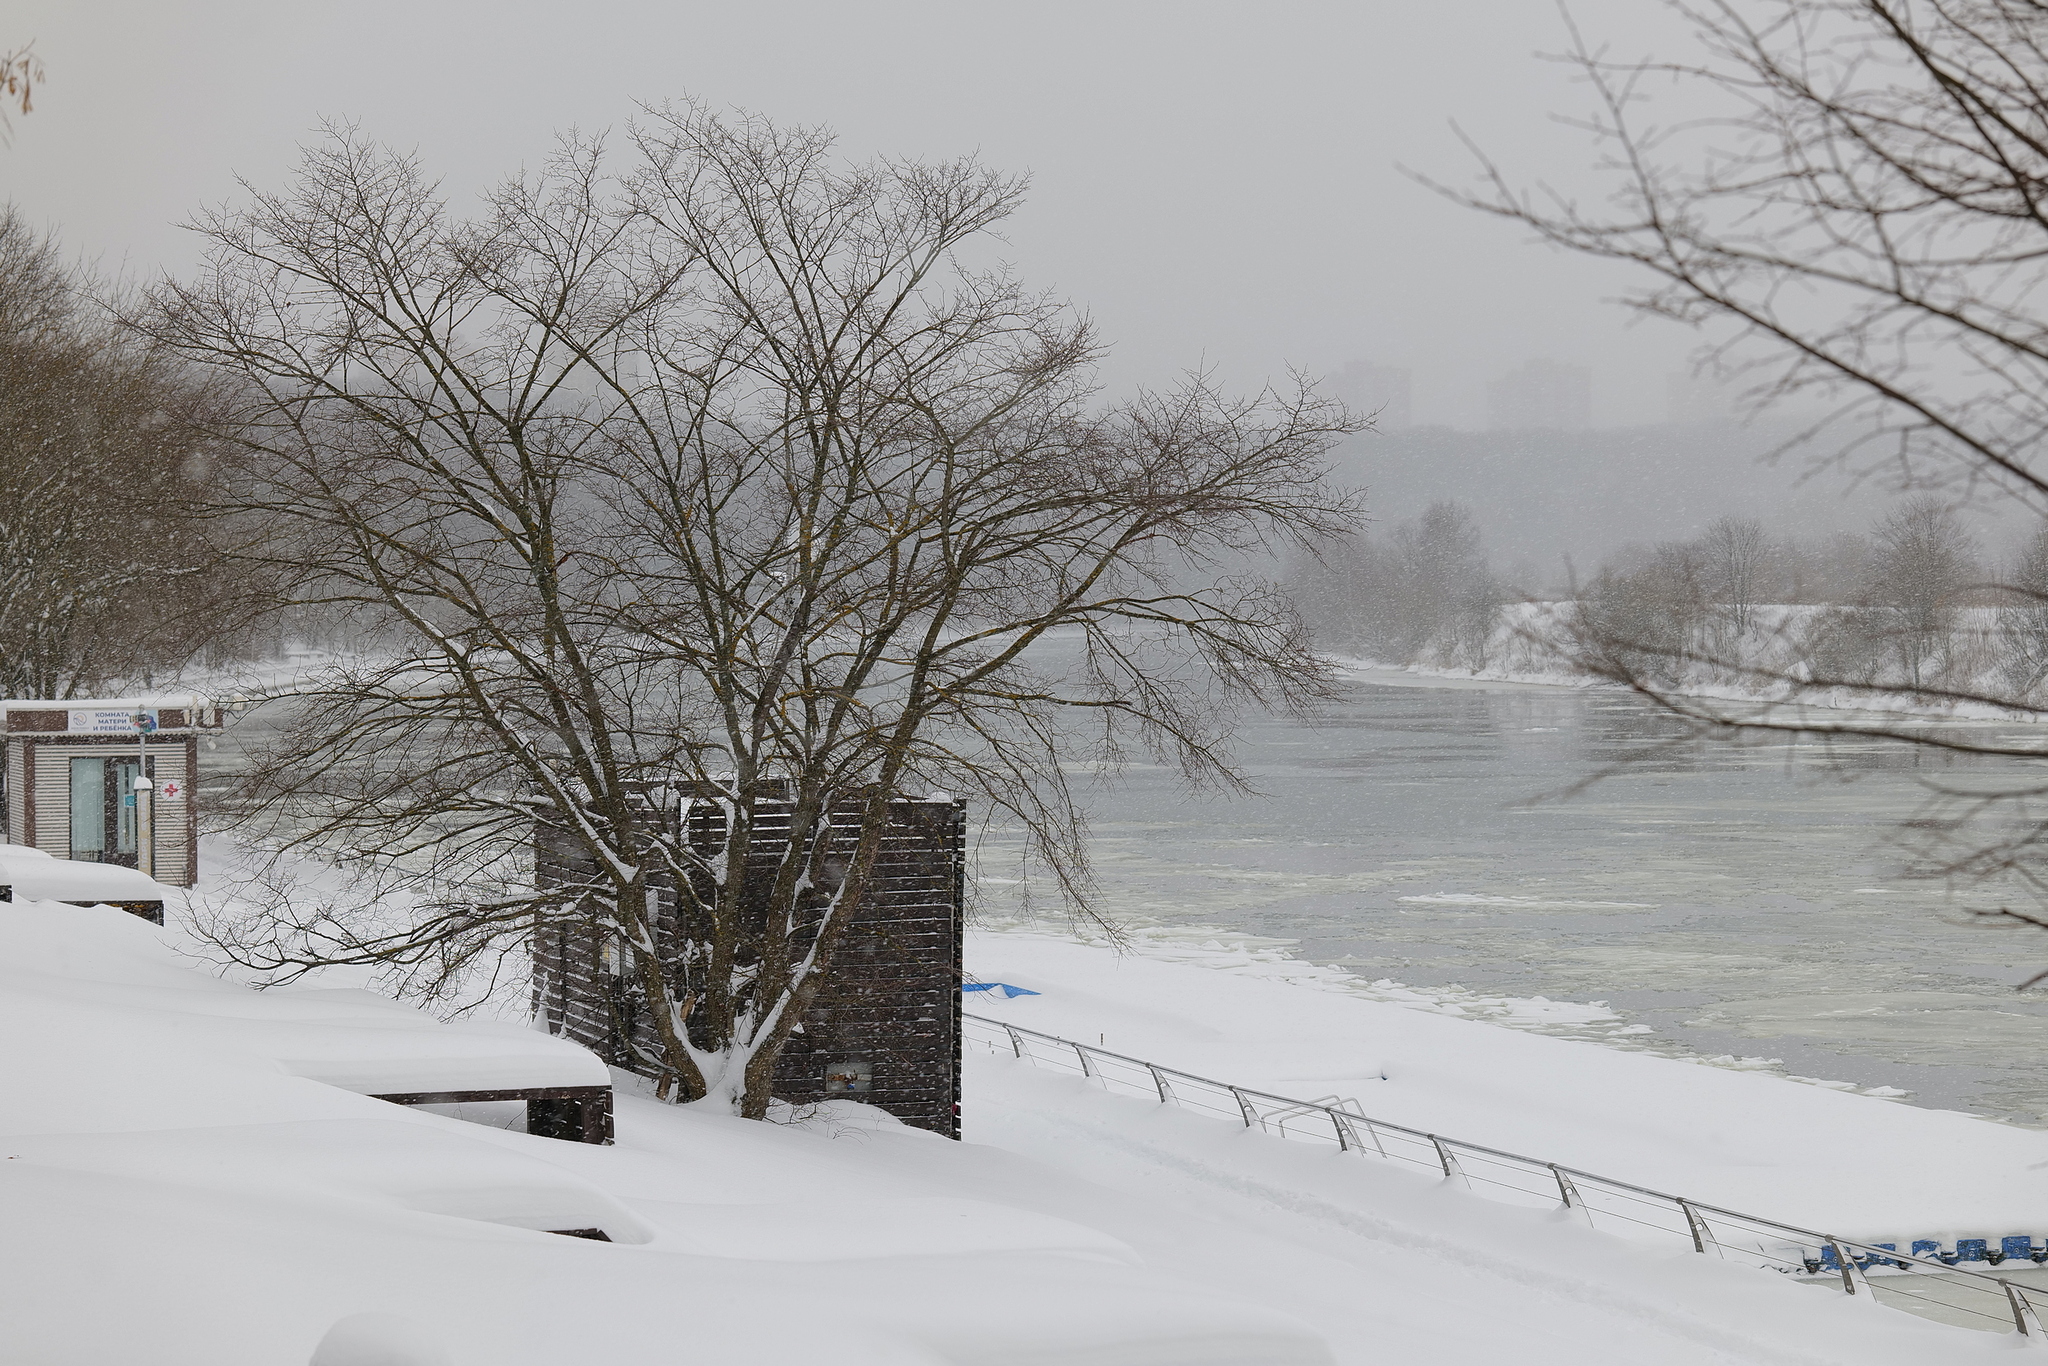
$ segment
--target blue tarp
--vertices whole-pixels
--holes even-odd
[[[1042,994],[1032,990],[1000,982],[985,982],[983,983],[963,983],[961,988],[963,992],[998,992],[1007,998]]]

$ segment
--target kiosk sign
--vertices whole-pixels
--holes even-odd
[[[157,711],[101,710],[69,710],[67,731],[73,733],[134,735],[139,731],[146,733],[157,730]]]

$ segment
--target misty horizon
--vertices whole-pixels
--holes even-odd
[[[33,42],[48,71],[33,114],[15,119],[6,197],[108,274],[189,273],[199,244],[175,225],[239,193],[237,178],[269,191],[324,120],[357,122],[367,135],[417,153],[460,202],[547,155],[559,130],[623,130],[638,104],[685,98],[836,129],[847,154],[936,159],[968,155],[1034,183],[1007,241],[1023,279],[1086,308],[1114,349],[1103,374],[1111,393],[1203,368],[1244,389],[1371,360],[1413,372],[1415,423],[1486,426],[1488,385],[1537,358],[1589,370],[1591,426],[1661,421],[1666,384],[1700,339],[1676,327],[1644,325],[1605,301],[1626,283],[1620,271],[1563,256],[1449,202],[1409,174],[1469,185],[1477,168],[1453,122],[1494,153],[1578,184],[1587,143],[1547,119],[1584,101],[1561,70],[1536,56],[1568,45],[1565,27],[1547,7],[1492,6],[1482,26],[1457,13],[1391,5],[1310,4],[1256,13],[1225,5],[1042,6],[1007,16],[926,4],[748,9],[595,5],[578,13],[583,32],[633,35],[631,43],[563,44],[552,12],[536,7],[358,5],[345,15],[218,0],[176,8],[120,3],[87,8],[36,0],[11,8],[7,37]],[[1609,0],[1579,10],[1579,22],[1635,46],[1679,39],[1665,16]]]

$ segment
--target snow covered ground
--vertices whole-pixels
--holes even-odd
[[[1318,1362],[1717,1363],[1966,1361],[2005,1344],[1692,1253],[1653,1253],[1540,1210],[1512,1208],[1399,1167],[1301,1146],[983,1054],[969,1058],[966,1143],[953,1144],[843,1104],[796,1124],[761,1125],[623,1095],[616,1148],[570,1144],[391,1106],[310,1078],[279,1059],[328,1028],[332,1054],[360,1048],[372,1010],[309,1011],[324,993],[248,994],[178,964],[168,934],[121,913],[31,903],[0,907],[0,1167],[7,1217],[0,1249],[7,1363],[503,1364],[634,1359],[728,1362],[1308,1364]],[[2013,1170],[2044,1136],[1758,1077],[1606,1050],[1332,990],[1317,974],[1182,950],[1176,963],[1027,931],[976,934],[971,970],[1044,991],[996,1007],[1035,1024],[1253,1083],[1321,1092],[1342,1087],[1500,1142],[1571,1147],[1576,1158],[1738,1182],[1772,1199],[1835,1158],[1740,1138],[1750,1123],[1803,1125],[1828,1142],[1852,1129],[1877,1150],[1859,1171],[1883,1175],[1897,1122],[1948,1148],[1912,1154],[1932,1193],[1984,1197],[1995,1172],[1939,1177],[1951,1158]],[[434,1026],[386,1004],[380,1015],[406,1055],[425,1055]],[[609,1244],[542,1232],[565,1222],[606,1228]],[[1701,1115],[1729,1105],[1721,1133],[1692,1133]],[[293,1050],[280,1048],[277,1014],[289,1015]]]
[[[1077,1078],[1059,1077],[1001,1057],[969,1055],[969,1150],[981,1143],[1059,1177],[1033,1183],[1037,1208],[1091,1224],[1128,1242],[1148,1264],[1188,1281],[1283,1309],[1320,1332],[1338,1362],[1544,1363],[1744,1363],[1960,1360],[2004,1350],[2007,1339],[1950,1328],[1685,1251],[1647,1255],[1546,1212],[1510,1208],[1387,1164],[1310,1148],[1142,1100],[1106,1095]]]
[[[1314,1363],[1329,1359],[1316,1334],[1280,1307],[1163,1274],[1110,1234],[1007,1198],[1062,1179],[887,1122],[861,1107],[819,1117],[820,1132],[756,1124],[625,1097],[616,1148],[543,1139],[389,1105],[297,1074],[279,1060],[275,1034],[248,1021],[290,1013],[294,1048],[325,1030],[333,1054],[360,1046],[363,1021],[310,1019],[289,996],[261,997],[178,968],[160,930],[115,910],[20,902],[0,907],[0,1284],[7,1288],[0,1358],[13,1366],[316,1362],[318,1366],[501,1366],[578,1361],[1093,1364]],[[438,1028],[385,1006],[392,1033],[407,1037]],[[542,1231],[602,1227],[608,1243]]]
[[[1290,1097],[1351,1097],[1373,1118],[1540,1158],[1781,1222],[1867,1241],[1910,1241],[2048,1234],[2048,1134],[1754,1071],[1708,1065],[1498,1027],[1425,995],[1373,999],[1343,972],[1248,953],[1225,944],[1135,940],[1138,952],[1124,955],[1056,933],[1013,929],[972,935],[967,966],[977,977],[1039,990],[1037,997],[977,993],[970,1010],[1158,1063]]]

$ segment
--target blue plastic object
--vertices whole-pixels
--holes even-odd
[[[1941,1245],[1938,1241],[1922,1239],[1913,1241],[1911,1245],[1911,1252],[1913,1256],[1939,1260],[1942,1256]]]
[[[1956,1260],[1962,1262],[1982,1261],[1987,1259],[1987,1240],[1980,1238],[1974,1239],[1959,1239],[1956,1244]]]
[[[1007,998],[1043,994],[1039,992],[1005,983],[994,982],[984,983],[963,983],[960,989],[964,992],[996,992]]]
[[[2001,1250],[2004,1259],[2030,1260],[2033,1251],[2031,1235],[2004,1236],[2001,1240]]]

